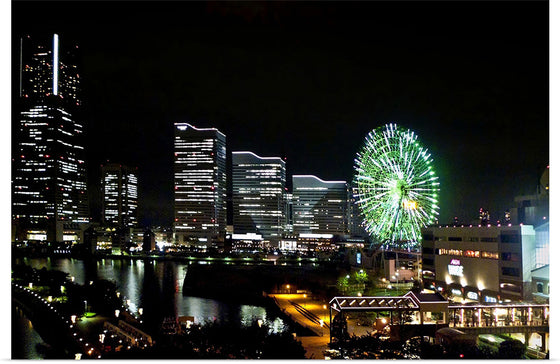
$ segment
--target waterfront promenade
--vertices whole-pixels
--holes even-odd
[[[283,312],[295,322],[304,327],[314,332],[317,336],[300,336],[295,338],[302,343],[302,345],[306,351],[306,358],[315,359],[324,359],[324,351],[328,349],[329,339],[329,328],[330,324],[329,317],[329,308],[328,303],[315,300],[302,293],[296,294],[268,294]],[[323,320],[323,326],[321,326],[321,320]]]
[[[327,302],[323,302],[313,298],[309,295],[305,293],[298,293],[296,294],[269,294],[268,296],[272,298],[281,310],[294,321],[306,328],[314,332],[316,336],[304,336],[296,337],[302,344],[306,352],[306,357],[312,359],[324,359],[324,351],[328,349],[328,345],[330,340],[329,333],[330,322],[329,311],[329,306]],[[360,336],[367,335],[371,333],[373,329],[357,325],[353,320],[348,320],[348,332]],[[321,319],[324,324],[321,326]]]

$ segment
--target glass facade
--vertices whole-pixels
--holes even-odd
[[[344,181],[324,181],[312,175],[292,175],[293,189],[293,231],[297,234],[306,233],[333,234],[344,235],[348,233],[347,212],[347,183]]]
[[[76,228],[76,224],[90,222],[87,192],[83,134],[84,127],[80,119],[79,76],[75,60],[76,45],[64,49],[58,35],[54,35],[47,39],[33,39],[27,36],[20,40],[20,67],[19,97],[16,101],[16,115],[13,133],[14,139],[12,146],[12,170],[13,205],[12,214],[16,232],[15,240],[34,240],[38,236],[43,240],[62,242],[69,239],[64,239],[64,229]]]
[[[174,156],[174,232],[178,243],[186,243],[190,237],[209,242],[224,234],[226,229],[226,136],[215,128],[197,128],[187,123],[175,123]]]
[[[135,227],[137,223],[138,193],[138,187],[137,168],[133,168],[117,164],[102,165],[102,218],[104,224],[125,227]]]
[[[234,232],[238,234],[255,233],[261,234],[264,239],[278,239],[282,236],[286,223],[285,193],[286,175],[286,168],[285,163],[280,157],[271,157],[263,158],[251,152],[232,152],[232,178],[233,220]]]

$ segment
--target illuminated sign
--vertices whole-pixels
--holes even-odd
[[[461,290],[456,289],[452,289],[451,292],[453,294],[458,296],[462,296],[462,294]]]
[[[474,292],[467,292],[467,298],[474,300],[478,300],[478,294]]]
[[[356,260],[357,264],[361,264],[361,253],[358,252],[356,255]]]
[[[460,260],[458,259],[452,259],[449,264],[448,267],[448,272],[450,275],[455,276],[462,277],[463,275],[463,270],[464,266],[460,265]]]
[[[465,256],[469,257],[478,258],[480,257],[480,251],[476,251],[468,250],[464,252]]]
[[[485,302],[496,303],[497,301],[497,299],[493,297],[485,296],[484,299]]]

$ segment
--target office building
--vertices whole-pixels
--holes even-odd
[[[286,170],[285,161],[278,157],[261,157],[251,152],[232,152],[232,189],[233,211],[233,226],[235,234],[241,234],[254,233],[262,235],[263,239],[277,241],[282,235],[286,224],[285,205],[285,198]]]
[[[547,222],[549,218],[549,167],[547,167],[541,176],[535,190],[535,194],[528,195],[516,196],[514,199],[516,206],[510,209],[511,222],[515,224],[521,224],[532,225],[536,227]]]
[[[226,136],[215,128],[198,128],[187,123],[174,123],[174,131],[174,226],[175,241],[180,244],[208,246],[219,239],[224,240],[226,227]]]
[[[88,199],[86,185],[86,173],[84,153],[84,127],[80,114],[80,77],[76,60],[77,46],[64,41],[58,34],[47,37],[24,37],[19,40],[19,92],[14,97],[14,119],[12,151],[13,226],[15,230],[14,240],[23,241],[75,242],[80,240],[86,224],[90,222]]]
[[[295,175],[292,177],[293,187],[293,228],[294,234],[300,234],[304,233],[344,235],[348,234],[347,213],[347,183],[344,181],[324,181],[317,177],[312,175]]]
[[[348,198],[347,196],[348,203],[347,214],[348,228],[350,236],[355,237],[368,238],[370,234],[366,231],[364,222],[365,220],[364,216],[358,203],[357,204],[358,188],[353,181],[348,190]]]
[[[527,300],[531,300],[531,271],[536,268],[535,259],[535,229],[528,225],[498,226],[476,225],[464,227],[443,227],[433,226],[422,229],[423,238],[422,247],[422,274],[424,287],[447,292],[459,300],[469,300],[489,303]]]
[[[284,234],[285,234],[289,235],[293,233],[293,194],[289,192],[286,192],[286,196],[285,200],[284,209],[286,218],[286,222],[284,230]]]
[[[535,228],[535,267],[538,268],[549,264],[550,247],[549,242],[549,222],[542,224]]]
[[[102,189],[102,220],[105,225],[131,228],[137,226],[138,190],[137,168],[130,167],[114,163],[110,163],[101,166],[101,173],[102,179],[101,183]]]

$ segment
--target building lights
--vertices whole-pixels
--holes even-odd
[[[176,123],[174,147],[174,166],[175,206],[174,229],[178,243],[182,244],[189,238],[206,237],[210,241],[221,232],[225,230],[226,207],[225,202],[226,177],[225,170],[225,135],[214,128],[198,128],[186,123]]]

